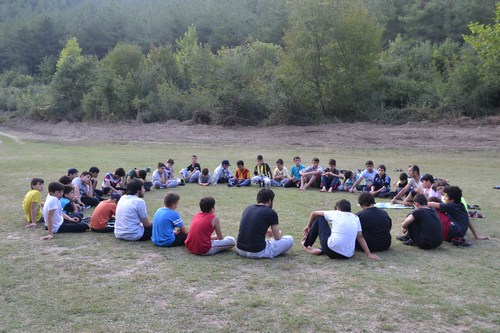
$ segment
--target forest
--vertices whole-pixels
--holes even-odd
[[[395,124],[424,120],[431,121],[461,117],[480,117],[500,115],[500,4],[493,0],[154,0],[0,0],[0,123],[15,118],[27,118],[46,121],[119,121],[164,122],[172,119],[206,124],[231,125],[314,124],[341,121],[366,121]]]

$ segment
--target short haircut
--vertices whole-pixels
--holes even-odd
[[[345,178],[345,179],[349,179],[353,176],[353,172],[349,170],[347,170],[347,172],[346,170],[344,174]]]
[[[278,164],[283,165],[284,163],[283,159],[279,158],[280,159],[276,160],[276,164]]]
[[[418,194],[413,198],[413,202],[416,203],[417,203],[423,206],[426,206],[428,202],[427,198],[422,194]]]
[[[64,185],[59,182],[50,182],[48,188],[49,193],[53,193],[57,191],[63,191],[64,189]]]
[[[138,177],[144,180],[146,179],[147,174],[146,170],[139,170],[138,173]]]
[[[426,174],[421,177],[421,181],[425,181],[423,180],[430,181],[433,185],[434,181],[434,177],[430,174]]]
[[[262,155],[258,155],[257,158],[257,160],[263,160],[263,156]]]
[[[369,160],[365,162],[365,166],[369,166],[367,165],[372,166],[374,165],[374,164],[372,160]]]
[[[416,165],[410,165],[409,168],[412,168],[410,169],[414,172],[420,173],[420,170],[418,166]]]
[[[92,173],[99,173],[100,171],[98,167],[94,166],[93,166],[89,168],[89,172]]]
[[[446,180],[442,179],[438,179],[440,180],[436,181],[435,187],[445,187],[449,186],[449,184]]]
[[[329,161],[329,165],[335,165],[336,167],[336,160],[334,159],[330,159]]]
[[[294,162],[296,160],[300,160],[302,159],[298,156],[297,156],[293,157]]]
[[[73,190],[74,192],[74,187],[70,185],[64,185],[63,195],[64,194],[68,194],[72,192]]]
[[[408,180],[408,176],[407,174],[403,172],[404,173],[400,173],[399,178],[399,180],[403,181],[407,181]]]
[[[32,189],[34,185],[35,186],[40,183],[40,184],[44,184],[44,180],[40,178],[33,178],[31,181],[30,185]]]
[[[433,202],[442,203],[442,199],[435,196],[432,196],[428,198],[428,202]]]
[[[238,160],[236,164],[238,166],[244,166],[244,161],[242,160]]]
[[[378,169],[380,169],[384,170],[385,173],[386,169],[386,166],[382,164],[381,163],[378,167]]]
[[[344,212],[351,212],[351,205],[349,201],[345,199],[343,199],[337,202],[336,201],[335,208],[338,210]]]
[[[203,173],[201,174],[206,176],[207,174],[208,176],[209,170],[208,168],[203,168],[201,173]]]
[[[72,183],[72,179],[69,176],[65,175],[63,176],[59,179],[59,182],[64,185],[70,184]]]
[[[167,166],[162,162],[158,162],[157,167],[157,169],[159,169]]]
[[[80,175],[80,177],[83,177],[89,175],[87,176],[91,176],[91,173],[88,171],[83,171]]]
[[[447,195],[449,199],[456,203],[458,203],[461,201],[462,197],[462,190],[457,186],[448,186],[444,188],[443,192]]]
[[[375,200],[373,196],[369,193],[367,192],[363,192],[359,195],[358,200],[358,204],[362,207],[368,207],[375,204]]]
[[[125,170],[122,168],[117,168],[114,173],[116,176],[123,177],[125,176]]]
[[[197,159],[197,155],[194,155],[194,154],[190,157],[195,158]]]
[[[319,164],[320,161],[318,157],[315,157],[311,160],[314,162],[318,162]]]
[[[164,198],[164,203],[165,207],[170,208],[180,200],[180,196],[177,193],[171,192],[168,193],[167,192]]]
[[[168,159],[167,162],[169,164],[174,165],[174,160],[172,159]]]
[[[273,191],[269,189],[261,189],[257,194],[257,203],[266,203],[274,200],[275,195]]]
[[[143,181],[137,178],[135,178],[128,182],[126,189],[126,193],[130,195],[135,195],[142,189],[143,185]]]
[[[210,212],[211,209],[214,208],[215,204],[215,199],[212,197],[205,197],[200,200],[199,205],[202,212],[206,213]]]

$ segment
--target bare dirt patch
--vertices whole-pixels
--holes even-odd
[[[25,120],[16,120],[0,126],[0,132],[18,141],[29,140],[72,144],[90,142],[156,142],[214,144],[222,142],[226,144],[241,144],[278,146],[290,146],[297,145],[311,147],[325,147],[334,146],[348,148],[407,148],[461,150],[487,150],[498,151],[500,147],[500,119],[492,117],[479,120],[473,120],[461,118],[451,122],[435,123],[410,123],[403,125],[387,125],[363,123],[339,123],[311,126],[228,127],[204,125],[191,125],[175,121],[170,121],[165,123],[147,124],[130,122],[114,123],[70,123],[66,122],[54,123],[43,123]]]

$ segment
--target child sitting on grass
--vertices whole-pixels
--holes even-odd
[[[77,222],[77,218],[72,219],[63,212],[60,200],[63,194],[64,189],[64,185],[58,182],[51,182],[48,187],[49,194],[47,195],[43,209],[43,215],[46,228],[48,231],[48,235],[41,238],[43,240],[48,240],[52,239],[55,233],[72,232],[83,232],[89,229],[88,225],[81,222]],[[75,222],[66,222],[65,220],[72,220]]]
[[[199,204],[201,211],[194,216],[191,223],[190,228],[185,244],[187,250],[192,253],[199,255],[213,255],[219,252],[230,249],[235,246],[236,242],[235,238],[230,236],[224,236],[221,230],[220,221],[218,217],[214,214],[215,208],[215,200],[211,197],[206,197],[201,199]],[[212,236],[215,230],[216,235]]]
[[[330,194],[333,190],[337,190],[340,183],[340,179],[344,179],[344,175],[341,174],[339,170],[336,169],[336,159],[330,159],[329,162],[328,167],[324,169],[324,171],[321,177],[321,188],[320,192],[326,192],[327,190]]]
[[[22,206],[26,217],[27,223],[26,227],[31,228],[36,226],[36,222],[43,222],[42,210],[41,193],[43,190],[44,183],[43,179],[39,178],[33,178],[31,181],[31,189],[27,193],[24,198]]]
[[[344,173],[344,179],[342,184],[338,186],[338,190],[340,191],[344,191],[349,192],[350,190],[354,185],[357,179],[357,176],[353,171],[347,170]]]
[[[376,176],[374,177],[370,192],[372,196],[381,198],[385,197],[389,194],[390,190],[390,184],[391,180],[390,178],[386,173],[386,169],[385,165],[382,164],[378,166]]]
[[[76,206],[75,200],[76,196],[74,187],[70,185],[64,185],[63,195],[60,200],[64,215],[65,214],[72,219],[68,221],[65,217],[65,221],[74,222],[75,217],[78,219],[77,222],[81,222],[83,218],[83,213],[79,212]]]
[[[114,218],[116,211],[117,204],[121,197],[118,193],[112,193],[109,199],[101,202],[95,209],[91,217],[90,222],[90,226],[92,231],[101,233],[114,232],[115,218]]]
[[[168,247],[183,246],[188,234],[188,233],[182,219],[176,209],[177,209],[180,198],[178,194],[170,192],[165,195],[164,200],[164,207],[158,209],[154,215],[153,224],[152,241],[154,245],[161,247]]]
[[[211,176],[208,168],[203,168],[199,176],[198,177],[198,184],[202,186],[209,186],[211,183]]]

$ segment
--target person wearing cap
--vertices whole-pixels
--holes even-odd
[[[70,168],[69,170],[68,168],[67,176],[71,178],[71,180],[72,180],[78,177],[78,175],[79,171],[75,168]]]
[[[121,197],[119,193],[111,193],[109,200],[101,201],[92,214],[90,221],[90,227],[92,231],[97,232],[104,233],[113,232],[114,230],[115,219],[114,218],[116,211],[117,204]]]
[[[214,186],[216,184],[229,183],[233,176],[230,170],[229,169],[230,164],[228,160],[222,160],[221,165],[217,167],[214,171],[213,176],[213,182]]]

